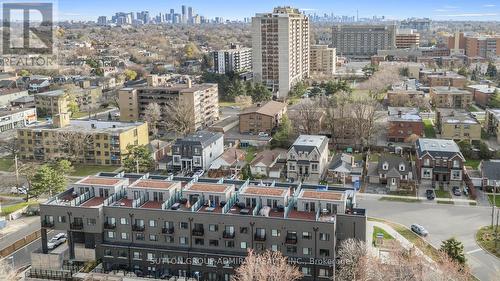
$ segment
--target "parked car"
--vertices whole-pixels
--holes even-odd
[[[458,186],[454,186],[452,189],[453,194],[456,196],[461,196],[461,192],[459,187]]]
[[[421,236],[425,237],[429,234],[427,230],[422,226],[418,224],[412,224],[411,226],[411,230],[415,233]]]
[[[267,137],[270,135],[267,133],[263,132],[259,132],[258,136],[261,137]]]
[[[433,200],[435,197],[434,191],[431,189],[427,189],[426,192],[426,196],[428,200]]]
[[[195,176],[199,177],[203,176],[204,172],[204,170],[199,170],[195,172],[193,176]]]
[[[48,241],[47,246],[49,250],[52,250],[56,248],[60,245],[67,241],[67,237],[65,233],[58,233],[52,238]]]

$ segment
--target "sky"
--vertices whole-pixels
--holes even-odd
[[[242,19],[246,17],[250,17],[259,12],[270,12],[274,6],[287,5],[301,9],[308,13],[327,14],[355,16],[358,9],[360,17],[384,16],[390,19],[402,19],[410,17],[427,17],[437,20],[479,20],[486,21],[495,20],[500,21],[500,0],[494,0],[420,0],[416,1],[404,0],[358,0],[354,1],[338,0],[302,0],[284,1],[262,0],[239,0],[235,1],[221,0],[139,0],[57,0],[59,20],[96,20],[99,15],[110,16],[117,12],[135,12],[146,10],[152,15],[169,12],[171,8],[175,9],[176,13],[180,13],[182,4],[193,7],[194,12],[209,18],[220,16],[226,19]]]

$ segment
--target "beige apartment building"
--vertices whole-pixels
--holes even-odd
[[[336,49],[328,47],[328,45],[310,45],[310,72],[323,74],[327,75],[331,75],[335,74],[336,70]]]
[[[178,84],[160,83],[161,81],[153,77],[148,80],[148,86],[131,88],[124,88],[119,91],[120,121],[136,121],[144,119],[146,109],[149,103],[158,103],[163,110],[172,103],[176,104],[177,101],[186,107],[186,112],[193,115],[194,121],[194,125],[192,131],[207,127],[215,123],[219,118],[218,91],[218,85],[206,83],[200,84],[192,84],[189,79],[186,84]],[[166,115],[162,113],[161,118],[165,121]]]
[[[471,105],[473,100],[473,96],[471,92],[465,90],[461,90],[453,87],[447,87],[442,86],[438,87],[430,87],[430,95],[433,106],[439,108],[459,108],[466,109]]]
[[[396,44],[396,48],[401,49],[410,48],[414,48],[419,47],[420,41],[420,34],[414,30],[412,29],[401,29],[397,31],[397,32],[395,40]]]
[[[332,46],[336,48],[337,53],[341,56],[345,56],[355,58],[369,59],[372,55],[376,55],[378,50],[388,50],[396,48],[396,25],[335,25],[332,29]]]
[[[21,159],[33,160],[46,162],[57,159],[70,158],[72,162],[85,164],[100,165],[121,165],[126,154],[128,145],[145,145],[149,143],[147,123],[137,122],[113,122],[90,120],[71,120],[64,114],[54,117],[54,124],[46,124],[18,129],[17,135],[20,148],[19,155]]]
[[[39,117],[50,116],[55,116],[60,113],[64,113],[68,112],[68,97],[64,90],[53,90],[55,91],[50,91],[42,93],[36,94],[34,95],[35,99],[35,105],[37,109],[37,113]]]
[[[277,7],[270,13],[258,13],[252,19],[252,64],[254,81],[262,83],[272,90],[278,98],[286,98],[289,92],[296,83],[309,76],[309,71],[310,63],[309,59],[310,53],[310,32],[309,19],[297,9],[289,7]]]
[[[496,137],[497,143],[500,144],[500,109],[486,109],[485,129],[488,134]]]
[[[481,139],[481,124],[467,111],[463,109],[438,108],[436,111],[436,125],[437,129],[440,134],[440,138],[445,139],[449,139],[458,141],[465,140],[472,141]]]

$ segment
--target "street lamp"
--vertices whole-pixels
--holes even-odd
[[[492,215],[491,226],[493,229],[494,223],[494,215],[496,204],[496,190],[498,187],[500,183],[496,180],[494,181],[493,192],[493,198],[492,211]]]

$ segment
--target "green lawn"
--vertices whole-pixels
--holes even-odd
[[[500,207],[500,194],[497,193],[495,197],[496,205],[498,207]],[[493,204],[493,200],[494,196],[492,194],[488,194],[488,197],[490,204]]]
[[[430,119],[424,119],[424,128],[425,136],[428,138],[434,138],[436,137],[436,133],[432,122]]]
[[[483,248],[492,254],[500,258],[500,240],[496,249],[495,248],[495,235],[494,230],[495,229],[490,226],[486,226],[486,227],[481,228],[477,231],[476,236],[476,240],[482,247]]]
[[[421,200],[420,199],[410,198],[404,198],[394,197],[384,196],[379,199],[381,201],[396,201],[400,202],[415,203],[421,202]]]
[[[471,112],[476,112],[483,111],[481,110],[477,107],[475,105],[471,105],[468,107],[468,111]]]
[[[477,169],[478,166],[481,161],[482,160],[476,159],[466,159],[465,166],[470,166],[474,169]]]
[[[120,166],[107,166],[101,165],[103,166],[97,165],[74,165],[74,172],[69,175],[74,176],[85,176],[97,174],[99,172],[112,172],[116,170]]]
[[[7,171],[13,166],[14,162],[14,160],[9,158],[1,158],[0,161],[0,171]]]
[[[378,162],[380,156],[379,153],[372,153],[374,154],[370,154],[369,161],[372,162]]]
[[[76,119],[84,117],[88,117],[89,113],[85,111],[78,111],[80,112],[73,113],[71,116],[72,119]],[[91,112],[91,117],[93,117],[95,113],[96,114],[110,110],[110,108],[100,108],[96,110]]]
[[[436,189],[435,192],[437,198],[452,198],[452,197],[449,191],[448,191],[441,189]]]
[[[357,161],[363,160],[363,154],[361,153],[355,153],[354,156],[354,160]]]
[[[256,152],[256,148],[252,146],[249,146],[249,147],[245,149],[247,154],[246,155],[245,160],[248,164],[254,159],[255,155],[254,155]]]
[[[383,229],[377,226],[374,226],[373,229],[373,241],[376,241],[377,239],[377,234],[382,234],[384,240],[392,240],[395,238],[389,234]]]
[[[1,208],[1,212],[0,214],[4,216],[12,213],[29,205],[30,206],[38,205],[38,203],[36,202],[23,202],[19,203],[11,205],[4,207]]]
[[[435,201],[439,204],[454,204],[454,203],[453,201],[441,200],[439,200]]]

